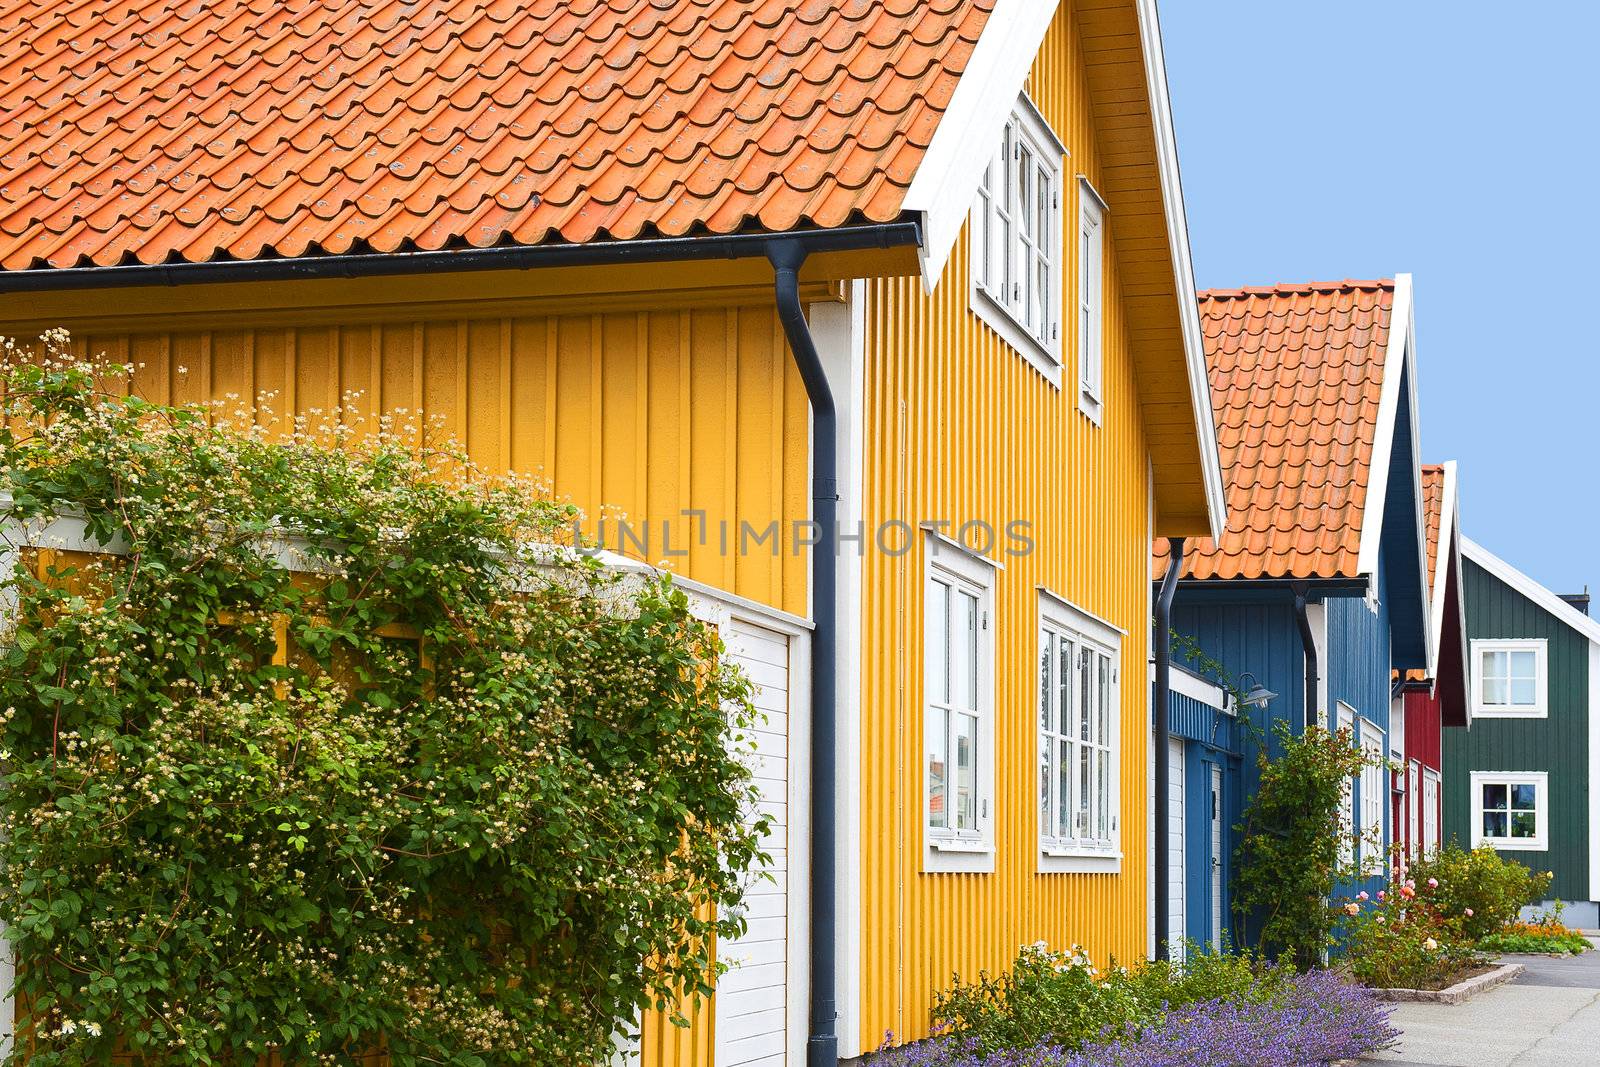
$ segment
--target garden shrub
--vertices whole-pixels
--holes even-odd
[[[956,975],[952,987],[936,994],[933,1016],[936,1031],[949,1035],[962,1047],[984,1055],[1046,1043],[1072,1048],[1126,1024],[1154,1019],[1158,1009],[1141,998],[1139,988],[1125,970],[1114,965],[1104,977],[1078,946],[1066,953],[1050,951],[1043,942],[1022,947],[1009,970],[997,976],[981,971],[976,981],[968,983]]]
[[[1478,947],[1484,951],[1498,953],[1582,954],[1593,947],[1590,941],[1580,933],[1564,928],[1560,930],[1545,928],[1535,924],[1513,923],[1498,933],[1490,935],[1479,942]]]
[[[1478,940],[1495,933],[1518,917],[1522,908],[1545,898],[1553,879],[1551,872],[1533,872],[1525,864],[1506,859],[1487,845],[1468,851],[1452,840],[1441,847],[1431,856],[1414,861],[1410,869],[1411,876],[1420,883],[1432,878],[1440,883],[1439,905],[1450,912],[1465,915],[1464,932],[1469,939]]]
[[[1134,1016],[1076,1044],[1045,1039],[1012,1046],[984,1047],[969,1034],[951,1033],[886,1051],[873,1060],[874,1067],[1174,1067],[1279,1067],[1357,1057],[1390,1046],[1398,1033],[1388,1022],[1389,1008],[1341,974],[1324,971],[1297,974],[1291,969],[1241,957],[1191,956],[1182,964],[1141,964],[1126,972],[1112,970],[1105,981],[1120,982],[1146,994],[1162,989],[1187,991],[1200,999],[1162,1006],[1145,1001]],[[1207,980],[1218,983],[1215,995],[1200,996]],[[1038,960],[1049,954],[1038,948],[1028,950]]]
[[[1286,956],[1302,969],[1316,965],[1334,942],[1335,919],[1325,900],[1339,878],[1357,873],[1343,857],[1344,846],[1353,839],[1340,819],[1340,802],[1344,791],[1365,762],[1362,752],[1352,745],[1349,730],[1331,733],[1313,724],[1297,735],[1287,721],[1277,720],[1273,727],[1283,753],[1272,760],[1264,749],[1258,758],[1261,784],[1244,809],[1234,882],[1235,906],[1242,911],[1258,910],[1262,917],[1261,942],[1266,951]]]
[[[1372,899],[1365,890],[1339,907],[1346,936],[1342,945],[1345,961],[1353,976],[1369,987],[1432,989],[1447,987],[1483,962],[1464,933],[1465,916],[1448,903],[1445,885],[1434,879],[1418,883],[1413,879],[1380,891]]]
[[[123,542],[125,554],[47,564],[25,554],[0,586],[13,600],[16,624],[0,638],[0,913],[20,961],[14,990],[29,1009],[31,1067],[106,1063],[121,1048],[157,1064],[255,1064],[269,1050],[283,1063],[352,1063],[379,1042],[394,1065],[600,1063],[624,1020],[711,987],[713,939],[741,931],[734,907],[764,826],[745,822],[754,798],[747,761],[730,741],[753,723],[746,682],[720,664],[717,632],[691,616],[685,596],[665,581],[621,587],[560,545],[572,514],[514,483],[486,481],[459,456],[387,425],[356,428],[339,412],[328,435],[228,428],[214,411],[160,407],[97,389],[132,372],[74,361],[64,334],[48,334],[37,353],[8,346],[0,371],[0,524],[78,513],[98,543]],[[312,573],[285,569],[285,536]]]

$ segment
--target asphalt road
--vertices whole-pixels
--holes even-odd
[[[1369,1058],[1398,1067],[1600,1067],[1600,950],[1576,957],[1512,956],[1505,960],[1523,963],[1527,970],[1515,980],[1461,1005],[1399,1004],[1391,1021],[1404,1032],[1398,1048]]]

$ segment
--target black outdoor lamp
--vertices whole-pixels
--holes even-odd
[[[1278,694],[1268,689],[1257,681],[1254,675],[1248,672],[1240,676],[1240,688],[1244,693],[1239,699],[1242,705],[1249,707],[1265,708],[1270,701],[1276,698]],[[1251,683],[1248,689],[1244,688],[1246,678]]]

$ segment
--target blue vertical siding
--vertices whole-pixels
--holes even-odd
[[[1388,604],[1383,596],[1371,607],[1363,597],[1345,597],[1327,600],[1328,658],[1327,675],[1330,710],[1338,701],[1350,706],[1359,718],[1370,721],[1383,732],[1383,753],[1387,756],[1390,729],[1391,639]],[[1369,864],[1376,859],[1378,871],[1388,870],[1382,857],[1387,855],[1392,829],[1389,825],[1389,776],[1386,769],[1381,776],[1382,843],[1377,857],[1368,856],[1368,845],[1362,845],[1362,861]],[[1380,873],[1336,887],[1335,896],[1350,895],[1363,889],[1374,894],[1386,880]],[[1362,784],[1356,781],[1353,805],[1354,830],[1358,827],[1363,803]]]

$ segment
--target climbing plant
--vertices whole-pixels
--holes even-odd
[[[19,963],[15,990],[27,1010],[28,1061],[37,1067],[101,1063],[124,1051],[159,1064],[352,1063],[379,1049],[396,1065],[598,1064],[638,1013],[711,988],[714,938],[737,934],[741,882],[760,854],[745,736],[753,723],[746,682],[721,662],[719,638],[670,582],[610,578],[569,544],[571,511],[514,482],[486,480],[455,451],[393,426],[331,412],[327,428],[281,427],[262,409],[235,423],[216,409],[164,407],[120,394],[133,369],[77,360],[64,333],[29,347],[7,342],[0,356],[0,523],[11,531],[78,516],[96,553],[15,552],[0,585],[9,616],[0,643],[0,909]]]
[[[1274,759],[1265,747],[1258,752],[1259,786],[1244,808],[1234,881],[1235,907],[1242,911],[1258,910],[1262,920],[1261,935],[1263,947],[1304,967],[1315,965],[1333,942],[1336,918],[1326,899],[1338,877],[1357,873],[1348,857],[1354,853],[1352,832],[1341,817],[1341,802],[1353,776],[1358,775],[1366,759],[1346,729],[1333,734],[1315,724],[1297,734],[1286,720],[1277,720],[1272,727],[1281,751]]]

